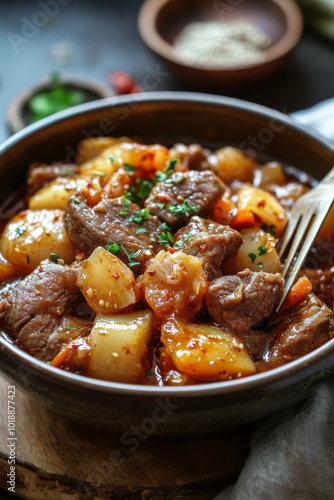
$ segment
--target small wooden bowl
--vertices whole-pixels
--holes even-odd
[[[302,16],[299,9],[292,0],[243,0],[236,2],[205,0],[146,0],[142,6],[139,14],[138,23],[140,34],[147,45],[167,63],[176,76],[198,90],[214,88],[215,90],[238,85],[242,86],[264,79],[279,69],[300,39],[303,25]],[[192,22],[205,21],[220,21],[225,22],[231,20],[246,20],[259,29],[270,36],[272,43],[264,52],[264,57],[258,62],[225,67],[187,64],[180,58],[175,50],[174,43],[177,37],[184,27]]]
[[[8,109],[7,116],[7,124],[11,135],[19,131],[31,123],[28,103],[31,98],[38,93],[48,90],[52,87],[52,77],[48,76],[33,87],[19,94],[11,103]],[[76,89],[82,91],[85,96],[85,102],[94,101],[103,98],[112,96],[115,94],[113,90],[106,85],[93,80],[83,79],[67,75],[61,75],[60,78],[61,84],[71,89]]]

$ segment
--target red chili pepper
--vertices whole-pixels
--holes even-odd
[[[113,71],[109,76],[109,81],[115,89],[116,93],[120,95],[124,94],[128,94],[142,91],[141,88],[129,74],[123,71]]]

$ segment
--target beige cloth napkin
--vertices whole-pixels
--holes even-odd
[[[332,377],[309,398],[299,404],[276,413],[257,424],[252,437],[250,454],[236,484],[221,492],[214,500],[334,500],[334,377]],[[319,131],[328,139],[334,141],[334,99],[330,99],[311,108],[294,114],[295,119]]]

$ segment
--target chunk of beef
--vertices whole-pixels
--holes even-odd
[[[188,168],[190,170],[205,170],[210,169],[209,157],[212,153],[209,149],[204,149],[201,145],[197,144],[193,144],[187,145],[181,143],[177,143],[171,148],[170,152],[171,158],[178,158],[183,166]]]
[[[165,181],[157,183],[146,200],[145,204],[151,213],[156,215],[171,226],[175,228],[187,223],[191,215],[207,215],[213,208],[215,204],[225,191],[225,186],[222,182],[213,172],[206,170],[201,172],[192,170],[185,172],[175,172]]]
[[[277,367],[294,360],[312,351],[334,337],[334,315],[330,309],[317,297],[311,292],[300,305],[289,311],[281,312],[274,318],[272,333],[274,341],[265,357],[265,362],[261,368],[267,369]]]
[[[35,193],[47,183],[59,176],[72,176],[78,172],[78,166],[73,164],[52,163],[52,165],[40,164],[32,164],[28,172],[27,180],[28,192],[28,196],[31,196]]]
[[[187,225],[177,231],[175,235],[176,244],[183,252],[200,258],[203,262],[203,267],[210,281],[221,276],[221,265],[224,260],[233,256],[236,254],[243,240],[241,234],[229,227],[209,220],[205,220],[197,216],[193,216]]]
[[[207,309],[217,325],[230,331],[240,336],[247,335],[251,327],[259,323],[270,316],[283,295],[284,281],[280,274],[274,274],[262,272],[251,272],[248,268],[236,275],[230,276],[224,276],[217,279],[210,283],[205,299]]]
[[[119,245],[123,245],[116,255],[126,264],[130,263],[126,253],[134,255],[133,260],[140,264],[131,268],[136,273],[141,272],[143,266],[160,248],[157,237],[162,231],[161,224],[158,218],[149,214],[146,210],[133,203],[130,203],[122,197],[111,199],[106,198],[92,208],[88,206],[82,193],[69,198],[64,218],[65,227],[72,245],[89,255],[98,246],[106,247],[110,241],[115,242]]]
[[[59,351],[63,344],[91,329],[92,322],[73,316],[73,309],[81,295],[76,285],[76,272],[74,268],[53,263],[49,261],[43,261],[33,272],[3,294],[1,305],[1,324],[3,328],[15,341],[18,346],[41,360],[51,360]]]

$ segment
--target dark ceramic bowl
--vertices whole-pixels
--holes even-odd
[[[4,376],[32,399],[66,417],[91,425],[108,428],[123,433],[124,440],[130,438],[133,425],[159,435],[183,435],[213,431],[254,421],[307,397],[334,371],[334,339],[298,360],[268,372],[233,381],[181,387],[159,387],[114,383],[87,378],[53,368],[25,353],[1,336],[0,341],[0,368]],[[47,162],[58,159],[73,160],[76,144],[85,137],[94,135],[139,136],[149,142],[159,141],[168,145],[178,142],[196,142],[213,148],[226,144],[255,148],[262,157],[271,158],[302,169],[317,177],[323,176],[334,162],[334,148],[316,135],[305,131],[288,116],[255,104],[211,95],[184,93],[152,93],[110,98],[76,107],[43,120],[19,132],[0,147],[0,201],[24,179],[25,172],[30,162],[40,160]]]
[[[139,30],[142,38],[149,48],[161,57],[175,75],[195,89],[221,89],[247,85],[265,79],[281,68],[294,48],[298,43],[302,32],[303,22],[301,12],[293,0],[235,0],[230,2],[217,0],[146,0],[141,8],[138,20]],[[185,26],[192,22],[213,21],[229,22],[236,20],[246,20],[270,37],[271,43],[268,48],[264,50],[262,60],[246,63],[241,63],[224,67],[214,66],[205,64],[197,65],[184,62],[175,49],[175,40]]]

